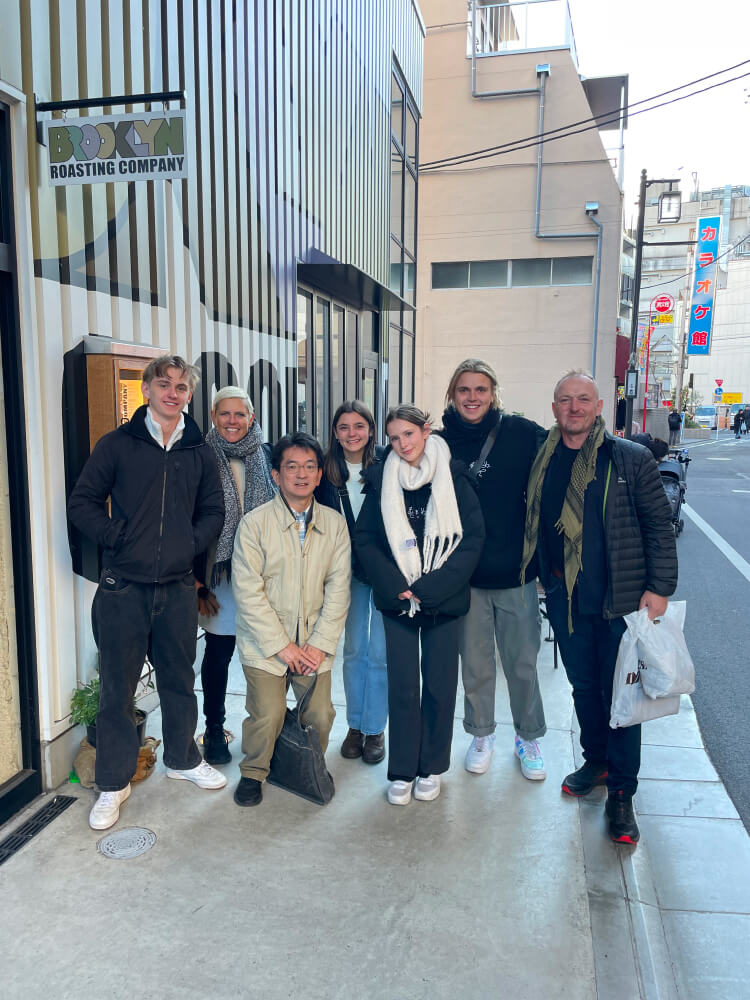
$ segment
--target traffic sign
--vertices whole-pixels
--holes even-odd
[[[674,308],[674,300],[672,296],[663,294],[656,297],[653,304],[654,310],[658,313],[664,313],[672,311]]]
[[[715,389],[714,394],[715,396],[720,397],[723,395],[723,390],[720,386]]]
[[[716,384],[719,388],[720,387],[723,385],[723,379],[715,379]]]

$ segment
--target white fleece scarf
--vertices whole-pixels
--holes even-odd
[[[431,434],[426,440],[424,453],[417,466],[411,466],[391,450],[384,464],[381,498],[381,510],[387,538],[394,559],[409,585],[425,574],[440,568],[460,543],[463,533],[450,467],[450,450],[443,439]],[[421,562],[418,544],[406,513],[404,491],[414,491],[428,483],[432,484],[431,495],[426,509],[423,554]],[[419,608],[418,602],[412,597],[408,614],[411,618]]]

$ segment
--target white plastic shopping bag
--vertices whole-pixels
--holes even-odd
[[[643,690],[642,677],[643,665],[639,657],[638,616],[640,611],[629,615],[625,616],[626,630],[620,641],[614,675],[610,725],[613,729],[635,725],[654,719],[679,713],[680,695],[655,699],[648,697]]]
[[[651,699],[691,693],[695,690],[695,669],[683,635],[686,607],[685,601],[669,602],[665,614],[651,621],[645,608],[625,618],[638,617],[635,625],[638,637],[638,650],[641,663],[641,679],[644,691]]]

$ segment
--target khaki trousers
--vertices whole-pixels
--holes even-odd
[[[242,777],[263,781],[267,777],[275,745],[284,723],[286,708],[286,693],[290,682],[298,703],[313,681],[313,675],[288,674],[279,676],[264,670],[243,664],[247,687],[246,707],[247,715],[242,728],[242,750],[245,755],[239,766]],[[326,671],[318,674],[314,692],[301,719],[302,723],[314,726],[318,732],[322,749],[325,754],[335,714],[331,699],[331,671]]]

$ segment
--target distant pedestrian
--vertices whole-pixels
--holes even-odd
[[[538,547],[541,580],[546,589],[548,614],[572,688],[584,760],[583,766],[563,779],[562,791],[571,796],[587,795],[595,786],[607,784],[608,796],[605,808],[612,840],[633,845],[640,837],[632,805],[640,763],[640,726],[609,728],[614,671],[620,639],[625,631],[623,616],[645,606],[651,619],[663,614],[677,583],[677,559],[670,507],[652,456],[644,447],[608,434],[601,417],[602,401],[592,376],[575,370],[562,378],[554,389],[553,411],[556,419],[544,448],[538,454],[530,475],[523,568],[528,565]]]
[[[680,439],[681,418],[679,413],[676,409],[672,409],[668,416],[669,438],[669,447],[678,446]]]
[[[186,779],[202,788],[217,789],[226,785],[226,778],[203,760],[194,739],[198,713],[194,684],[198,613],[192,568],[193,559],[218,536],[225,513],[216,459],[194,420],[184,412],[198,380],[198,372],[179,356],[160,356],[145,367],[141,390],[148,404],[137,409],[130,420],[100,439],[83,469],[69,500],[69,519],[103,548],[102,573],[92,606],[92,622],[99,655],[101,692],[97,725],[96,782],[100,794],[88,818],[92,829],[104,830],[118,822],[121,804],[128,799],[140,749],[131,705],[147,654],[154,667],[161,706],[165,764],[169,778]]]
[[[746,407],[744,413],[744,434],[750,432],[750,407]]]
[[[479,559],[485,534],[480,505],[464,464],[451,462],[448,445],[436,435],[432,437],[427,415],[413,406],[403,405],[389,411],[385,427],[391,446],[385,461],[366,470],[368,490],[355,532],[356,551],[372,582],[376,605],[383,612],[386,637],[389,709],[388,802],[406,806],[412,798],[433,801],[441,792],[441,775],[449,769],[458,676],[459,621],[470,608],[470,579]]]
[[[735,438],[740,439],[741,432],[745,419],[745,414],[743,409],[739,409],[735,415],[733,422],[733,429],[735,434]]]

